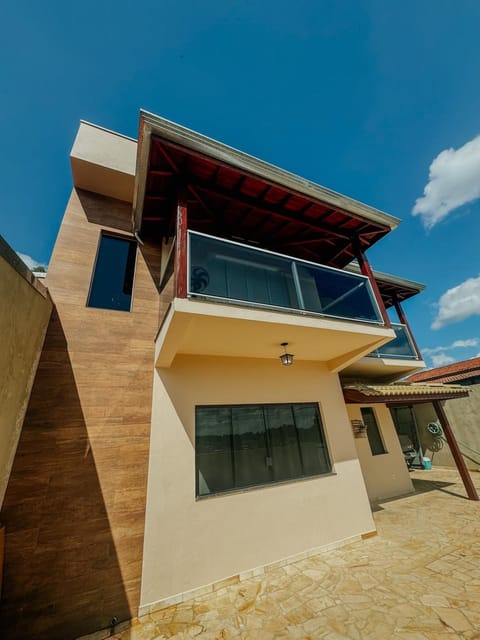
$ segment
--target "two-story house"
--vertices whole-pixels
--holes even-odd
[[[372,271],[365,252],[399,224],[398,219],[151,114],[141,112],[138,142],[82,121],[71,155],[74,188],[57,238],[46,281],[54,307],[2,511],[7,537],[3,618],[12,638],[72,638],[230,583],[274,565],[376,533],[369,500],[403,494],[413,489],[389,408],[399,397],[386,384],[425,366],[400,304],[423,289],[418,283]],[[415,398],[440,400],[457,390],[415,390]],[[355,438],[354,429],[367,424],[368,438]],[[396,309],[399,323],[391,322],[388,309]]]

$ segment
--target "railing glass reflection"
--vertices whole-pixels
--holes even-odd
[[[378,349],[369,354],[370,357],[387,358],[412,359],[418,359],[417,354],[412,342],[407,328],[405,325],[392,323],[392,329],[394,329],[396,336],[392,341],[383,345]]]
[[[366,277],[296,259],[256,248],[189,231],[189,295],[255,306],[323,315],[337,318],[384,324],[369,282]]]

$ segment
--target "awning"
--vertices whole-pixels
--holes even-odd
[[[408,404],[467,397],[469,393],[469,389],[460,385],[402,383],[398,384],[380,385],[356,383],[343,385],[344,398],[346,403],[358,404],[377,403],[397,404],[401,403]]]

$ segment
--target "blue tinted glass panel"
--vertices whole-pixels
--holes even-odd
[[[102,235],[100,241],[90,294],[87,306],[108,309],[130,311],[135,266],[136,248],[136,243],[132,240]]]
[[[330,316],[370,322],[382,322],[368,279],[362,276],[308,263],[248,246],[222,240],[189,231],[189,295],[243,303],[264,305],[284,309],[298,310]]]

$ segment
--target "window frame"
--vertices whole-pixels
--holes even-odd
[[[85,308],[94,309],[98,311],[110,311],[127,313],[131,313],[133,308],[135,284],[137,272],[138,254],[138,248],[139,244],[135,236],[112,231],[107,231],[102,229],[99,234],[97,244],[95,258],[93,263],[88,291],[85,304]],[[91,296],[99,257],[100,253],[100,249],[103,237],[111,238],[130,242],[135,244],[135,259],[133,267],[132,286],[132,290],[130,298],[130,305],[128,309],[117,309],[109,307],[98,307],[89,304]]]
[[[336,475],[333,459],[331,454],[329,441],[325,427],[321,407],[318,402],[283,402],[279,403],[209,404],[195,405],[194,423],[195,429],[194,435],[195,451],[195,500],[201,500],[218,497],[281,485],[295,483],[322,477]],[[249,408],[257,407],[261,409],[264,415],[265,437],[268,454],[272,457],[272,449],[271,436],[268,430],[267,421],[265,417],[264,408],[269,407],[281,407],[291,408],[295,406],[311,406],[315,408],[318,421],[320,440],[324,446],[326,459],[328,467],[328,471],[279,480],[272,480],[268,482],[241,486],[233,486],[228,489],[203,494],[199,494],[199,468],[197,454],[197,422],[198,410],[203,408],[210,409],[222,409]],[[232,445],[229,451],[233,462],[235,451]],[[295,423],[296,435],[298,442],[298,430]],[[233,421],[230,428],[233,435]]]
[[[383,451],[381,451],[374,453],[372,447],[371,441],[370,441],[368,425],[366,430],[367,432],[367,438],[369,445],[370,451],[372,456],[378,456],[388,454],[388,451],[386,447],[385,442],[376,413],[374,407],[366,405],[366,406],[360,407],[360,410],[362,418],[362,421],[365,425],[363,410],[370,410],[373,417],[373,419]]]

